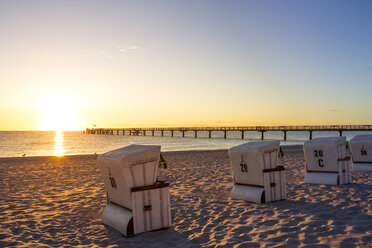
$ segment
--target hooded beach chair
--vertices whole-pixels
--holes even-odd
[[[169,183],[156,180],[157,173],[160,156],[160,146],[131,145],[126,147],[111,151],[103,154],[99,156],[97,162],[105,184],[108,205],[104,208],[103,215],[103,223],[117,230],[127,236],[135,235],[144,232],[170,227],[171,223],[170,202]]]
[[[262,141],[260,142],[251,142],[236,146],[229,149],[229,155],[233,171],[234,185],[231,194],[231,199],[239,199],[259,203],[276,201],[286,199],[287,195],[286,190],[285,167],[276,165],[278,156],[280,141]]]
[[[347,152],[346,137],[325,137],[323,138],[315,138],[304,143],[304,151],[306,159],[306,168],[305,183],[326,184],[332,184],[334,185],[352,183],[351,174],[351,164],[350,157],[347,156]]]
[[[351,139],[350,141],[350,145],[352,154],[353,164],[353,171],[372,171],[372,135],[358,135]]]

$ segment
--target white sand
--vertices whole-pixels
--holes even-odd
[[[166,170],[160,170],[160,178],[171,182],[171,195],[173,228],[166,230],[147,233],[130,238],[125,238],[118,232],[102,224],[101,217],[102,211],[106,203],[103,183],[96,165],[96,156],[75,156],[59,158],[51,157],[17,158],[0,158],[0,246],[49,247],[87,246],[112,247],[294,247],[372,247],[372,173],[365,172],[352,172],[353,184],[339,186],[309,185],[304,184],[305,161],[302,151],[296,147],[284,149],[285,155],[278,163],[287,167],[288,200],[266,204],[258,204],[229,199],[232,182],[231,168],[226,151],[207,151],[169,152],[164,155],[170,167]]]

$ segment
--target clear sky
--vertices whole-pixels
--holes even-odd
[[[304,1],[140,1],[73,1],[0,0],[0,130],[80,129],[94,125],[102,127],[163,126],[302,125],[341,124],[372,124],[372,1],[342,1],[338,0]]]

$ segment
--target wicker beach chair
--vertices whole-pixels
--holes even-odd
[[[119,231],[127,236],[135,235],[144,232],[166,228],[171,226],[170,202],[169,183],[156,180],[160,156],[160,146],[131,145],[126,147],[108,152],[103,154],[98,157],[98,164],[104,181],[107,194],[107,200],[108,204],[103,211],[103,223]]]
[[[260,203],[276,201],[286,199],[287,195],[286,190],[285,167],[276,165],[277,161],[280,141],[263,141],[261,142],[251,142],[230,148],[229,155],[233,171],[234,185],[231,194],[231,199],[240,199]]]
[[[353,165],[353,171],[372,171],[372,135],[358,135],[351,139],[350,141],[350,145],[352,153]]]
[[[351,164],[350,157],[347,156],[346,139],[345,137],[326,137],[322,138],[315,138],[304,143],[304,151],[306,159],[306,168],[305,183],[326,184],[332,184],[334,185],[351,183]]]

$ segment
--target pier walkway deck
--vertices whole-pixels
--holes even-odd
[[[241,131],[241,139],[244,139],[244,132],[249,131],[257,131],[261,133],[261,139],[264,139],[264,133],[268,131],[279,131],[283,132],[283,139],[286,140],[287,138],[287,132],[292,131],[305,131],[309,132],[309,139],[312,139],[312,132],[317,131],[337,131],[341,137],[344,131],[372,131],[372,125],[322,125],[318,126],[247,126],[225,127],[176,127],[132,128],[86,128],[85,133],[88,134],[109,134],[113,135],[115,132],[118,136],[119,134],[128,135],[139,135],[146,136],[147,132],[151,132],[151,135],[154,136],[156,131],[160,132],[163,137],[165,131],[170,132],[172,138],[174,136],[174,132],[181,132],[183,137],[185,137],[185,132],[195,132],[195,138],[198,137],[198,132],[203,131],[208,132],[208,137],[211,138],[212,136],[212,132],[223,132],[225,139],[227,136],[227,132],[232,131]]]

